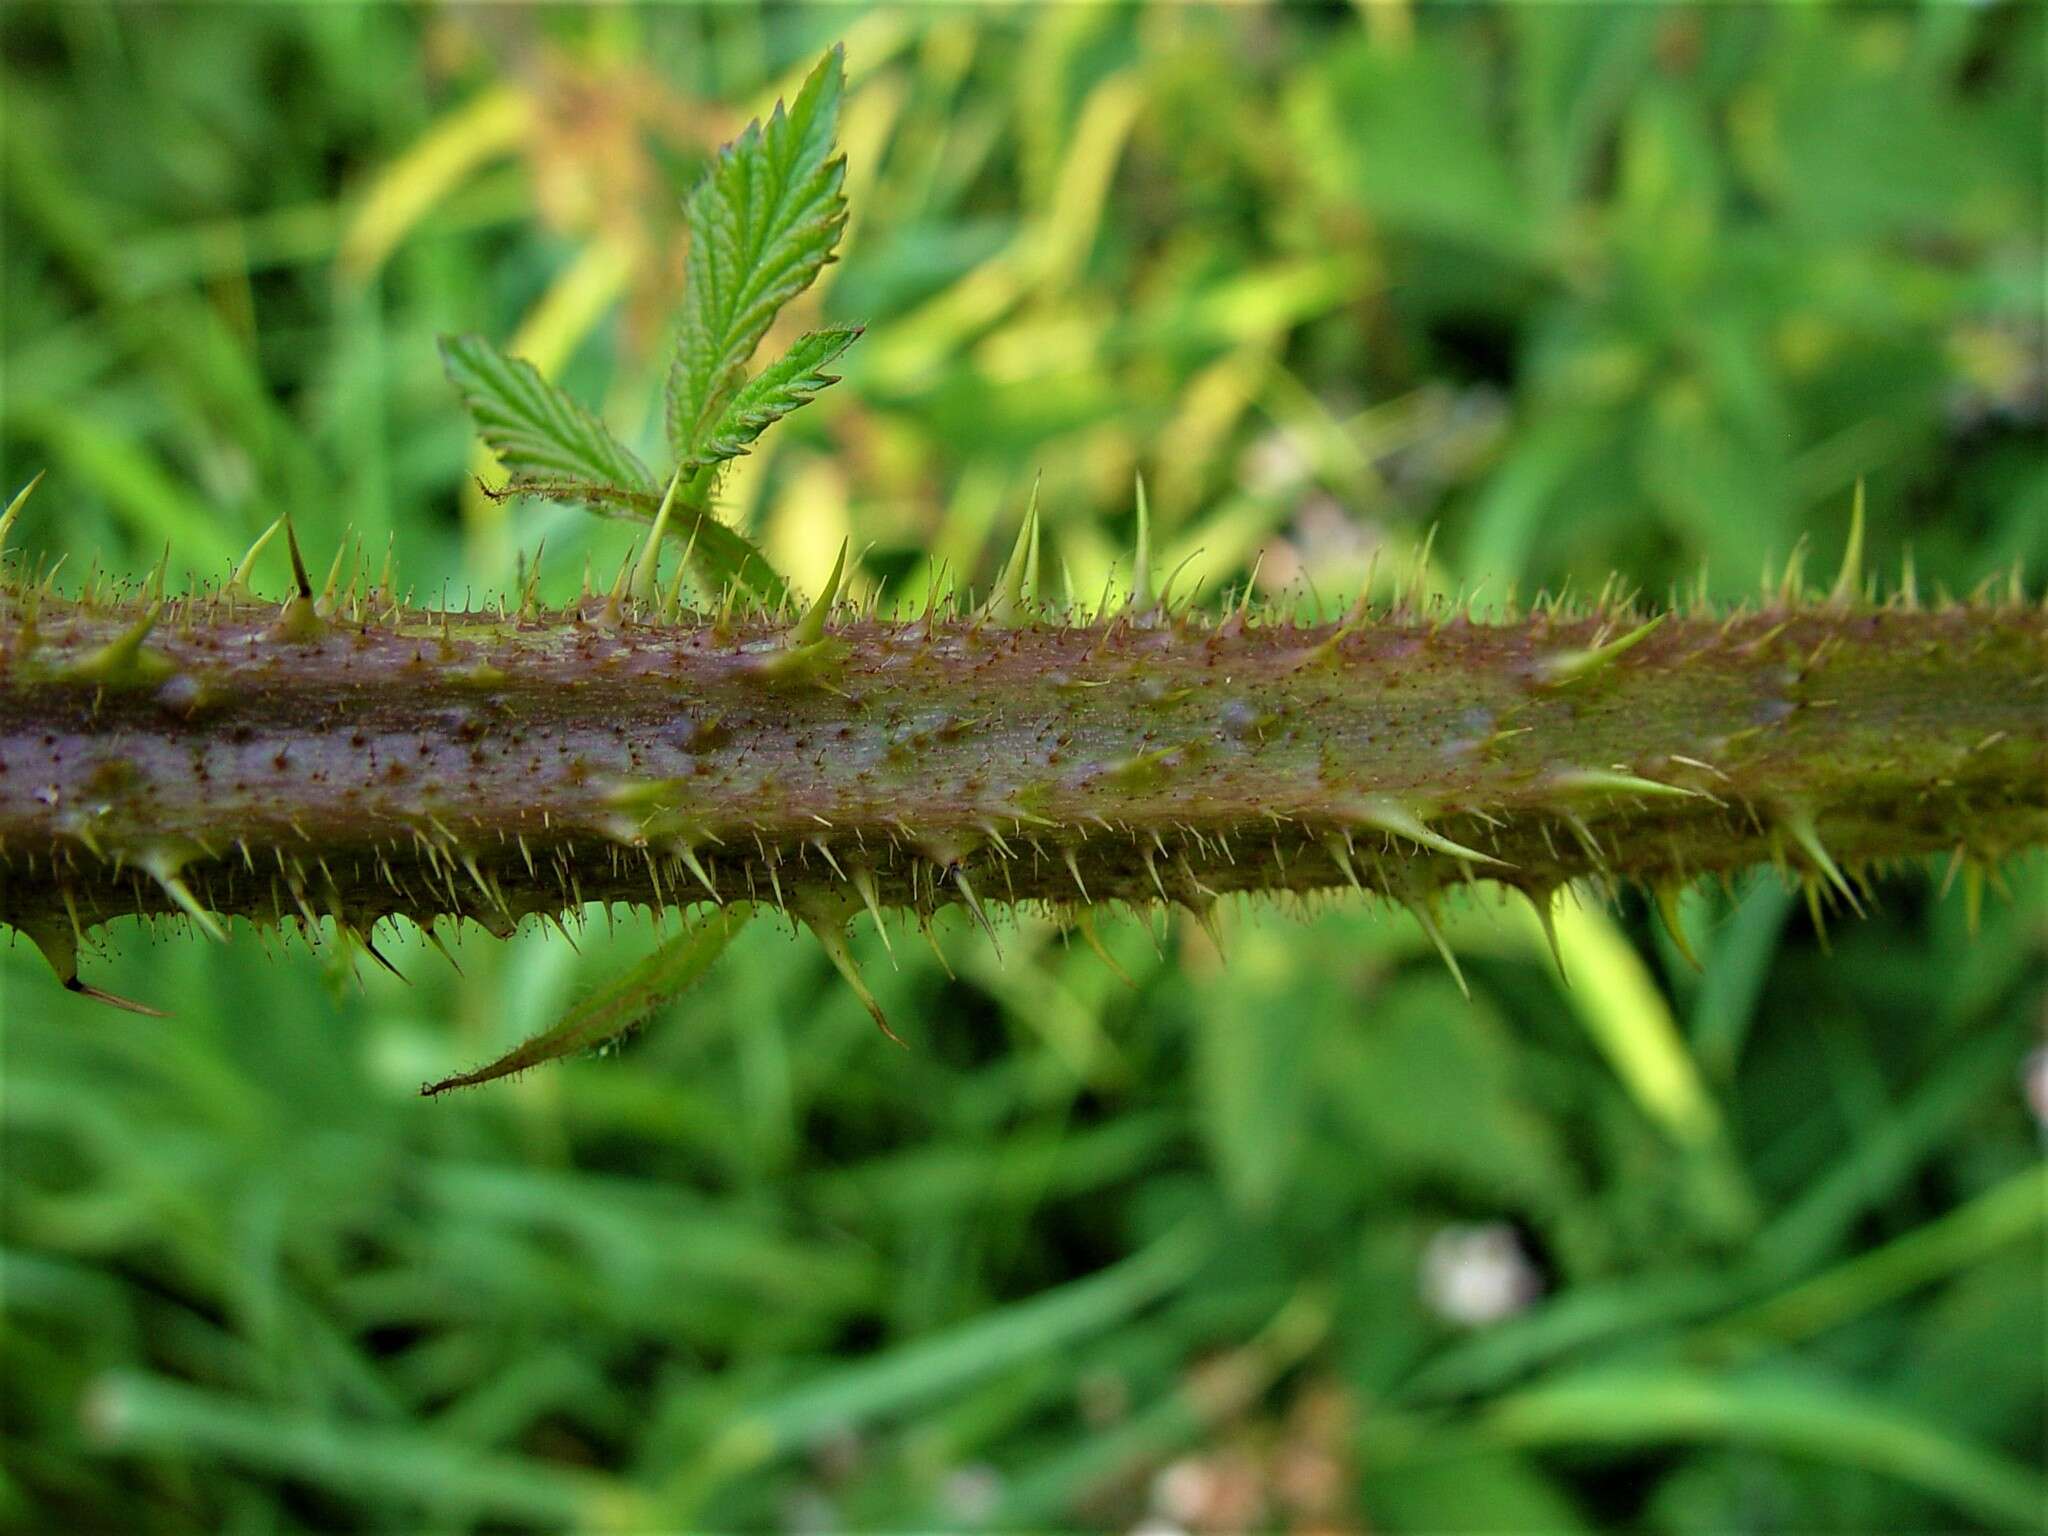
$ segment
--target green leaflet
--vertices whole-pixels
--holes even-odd
[[[661,497],[645,465],[582,406],[550,383],[526,360],[506,356],[483,337],[442,337],[443,365],[487,444],[499,457],[511,477],[496,496],[524,496],[579,505],[599,515],[650,522]],[[764,554],[746,537],[718,520],[705,504],[676,524],[699,574],[715,589],[739,582],[772,607],[782,601],[786,586]]]
[[[428,1084],[421,1090],[428,1097],[455,1088],[479,1085],[551,1061],[604,1046],[620,1038],[658,1008],[691,987],[719,957],[752,913],[746,902],[735,902],[686,927],[684,933],[665,941],[641,963],[570,1010],[559,1022],[484,1066]]]
[[[803,334],[780,359],[766,367],[734,395],[721,416],[716,430],[699,446],[691,461],[701,464],[726,460],[745,454],[748,445],[777,420],[805,404],[822,389],[839,380],[820,371],[838,357],[862,334],[864,327],[841,325]]]
[[[808,287],[830,259],[845,224],[844,159],[833,155],[838,108],[843,88],[843,52],[835,46],[811,73],[791,105],[777,107],[765,126],[756,121],[725,149],[689,201],[687,213],[691,244],[686,271],[683,322],[668,382],[669,436],[678,460],[690,469],[713,464],[738,450],[718,451],[738,429],[728,412],[740,402],[742,372],[784,304]],[[802,402],[794,398],[778,415]]]
[[[836,47],[821,60],[788,108],[779,103],[765,126],[757,120],[723,152],[688,204],[691,238],[681,330],[668,384],[669,435],[683,474],[674,534],[683,541],[700,576],[719,588],[737,584],[774,608],[788,596],[786,584],[755,544],[719,521],[710,507],[720,465],[744,453],[761,432],[837,379],[823,372],[861,333],[861,326],[828,326],[799,337],[784,355],[747,382],[743,372],[784,304],[808,287],[831,259],[845,223],[844,160],[832,153],[844,77],[842,52]],[[579,504],[600,515],[651,522],[659,506],[659,480],[588,411],[546,381],[530,363],[507,357],[480,336],[442,338],[446,372],[511,478],[499,493]]]
[[[526,360],[506,356],[480,335],[441,337],[440,346],[446,372],[475,421],[480,435],[512,476],[511,490],[559,499],[595,502],[600,497],[640,491],[652,493],[655,485],[644,463],[614,438],[594,415],[550,383]]]

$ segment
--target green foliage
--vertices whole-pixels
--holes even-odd
[[[860,326],[835,326],[800,336],[783,355],[738,388],[720,410],[716,430],[692,446],[685,463],[701,468],[739,455],[768,426],[812,399],[818,392],[839,379],[821,371],[843,353],[863,333]]]
[[[821,385],[803,381],[841,351],[857,331],[805,336],[751,387],[744,387],[744,370],[783,306],[813,283],[828,261],[845,225],[844,158],[833,154],[844,72],[843,53],[836,47],[816,66],[786,113],[780,103],[764,127],[756,121],[724,152],[689,202],[691,248],[680,333],[667,387],[670,444],[685,469],[698,469],[734,457],[768,423],[801,403]]]
[[[1132,988],[1034,920],[1004,934],[1002,967],[963,918],[888,955],[857,923],[854,948],[912,1050],[889,1048],[810,942],[754,922],[669,1019],[624,1054],[421,1105],[417,1086],[528,1038],[654,951],[644,922],[454,946],[459,975],[416,938],[378,944],[410,981],[304,952],[126,938],[102,979],[174,1007],[170,1026],[54,995],[32,951],[0,948],[7,1198],[0,1205],[0,1524],[26,1529],[1128,1529],[1175,1498],[1257,1491],[1262,1511],[1215,1527],[1617,1531],[2038,1529],[2044,1317],[2038,1125],[2020,1090],[2048,987],[2043,865],[2015,863],[1971,936],[1963,880],[1901,879],[1828,953],[1773,879],[1686,897],[1697,975],[1634,901],[1601,920],[1639,987],[1600,1029],[1584,953],[1561,985],[1538,936],[1448,907],[1476,1001],[1458,999],[1413,930],[1351,909],[1221,920],[1227,966],[1197,928],[1101,924]],[[222,569],[287,506],[309,550],[397,535],[409,570],[496,591],[514,570],[474,501],[433,340],[567,313],[613,219],[647,237],[618,303],[556,338],[557,376],[652,464],[662,423],[632,419],[667,369],[681,209],[711,141],[796,84],[832,31],[850,35],[849,146],[863,210],[857,241],[790,310],[800,331],[871,318],[846,379],[729,467],[720,512],[766,549],[854,546],[859,577],[922,595],[943,567],[987,591],[1040,466],[1047,564],[1090,598],[1129,556],[1131,470],[1145,467],[1164,570],[1199,545],[1209,591],[1309,568],[1327,599],[1405,561],[1433,523],[1440,585],[1690,585],[1747,593],[1762,552],[1836,548],[1849,485],[1868,477],[1873,555],[1912,546],[1928,592],[2046,552],[2048,476],[2040,457],[2040,7],[1033,8],[1019,12],[670,8],[499,17],[352,6],[159,12],[21,3],[0,12],[6,115],[0,487],[52,469],[13,537],[34,558],[141,575],[165,547]],[[462,163],[364,278],[336,265],[373,184],[492,88],[538,79],[584,109]],[[1494,1323],[1453,1322],[1422,1289],[1437,1238],[1470,1225],[1510,1228],[1543,1293]],[[1685,1142],[1632,1091],[1600,1041],[1657,1011],[1714,1112],[1705,1140]],[[640,530],[536,507],[548,598],[620,563]]]
[[[656,489],[645,466],[610,434],[594,416],[547,381],[528,361],[507,357],[481,336],[444,337],[440,346],[445,368],[483,439],[512,477],[506,493],[604,502],[652,498]]]
[[[838,380],[822,371],[862,334],[860,326],[836,325],[799,336],[784,354],[748,380],[746,367],[784,306],[810,286],[829,261],[845,227],[844,158],[833,154],[844,72],[842,51],[835,47],[818,63],[787,110],[780,101],[764,127],[757,119],[723,152],[688,202],[689,249],[679,334],[668,383],[669,431],[686,514],[676,528],[714,592],[738,582],[772,606],[783,600],[785,584],[761,552],[709,512],[719,466],[741,454],[768,427]],[[590,413],[543,378],[529,362],[505,357],[479,336],[442,338],[443,365],[486,442],[512,477],[500,494],[574,502],[602,513],[653,519],[658,488],[641,462]]]

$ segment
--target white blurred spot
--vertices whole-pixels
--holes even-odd
[[[1215,1478],[1210,1468],[1197,1458],[1187,1457],[1169,1464],[1156,1475],[1151,1491],[1153,1507],[1166,1519],[1184,1526],[1197,1521],[1212,1501],[1215,1490]]]
[[[1426,1304],[1444,1319],[1468,1327],[1485,1326],[1521,1312],[1542,1293],[1542,1279],[1511,1226],[1504,1223],[1447,1226],[1430,1238],[1421,1262],[1420,1288]]]
[[[946,1476],[940,1492],[941,1503],[953,1517],[965,1523],[981,1523],[994,1513],[1003,1490],[1003,1483],[998,1470],[984,1463],[975,1463],[955,1469]]]

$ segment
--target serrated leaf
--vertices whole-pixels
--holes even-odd
[[[530,362],[507,356],[480,335],[442,336],[440,344],[445,371],[476,423],[480,436],[499,458],[513,481],[555,485],[584,484],[615,493],[653,490],[653,481],[645,465],[607,431],[595,416],[544,378]]]
[[[843,54],[836,46],[811,73],[792,104],[778,105],[765,126],[757,120],[725,149],[688,203],[691,244],[686,267],[683,322],[668,382],[670,439],[679,462],[690,470],[719,461],[710,451],[729,405],[740,391],[743,370],[783,305],[810,285],[831,257],[845,223],[844,161],[832,153],[843,82]]]
[[[748,447],[768,426],[803,405],[839,378],[822,372],[864,332],[862,326],[833,326],[802,335],[781,358],[766,367],[732,396],[715,429],[696,451],[699,464],[728,460],[748,452]]]
[[[579,505],[602,516],[651,522],[661,499],[648,469],[587,410],[542,377],[528,361],[507,356],[480,335],[442,337],[444,368],[476,423],[480,435],[502,462],[510,477],[503,487],[485,492],[495,498],[522,497]],[[771,606],[781,603],[787,588],[765,555],[742,534],[722,523],[707,506],[699,506],[674,529],[690,550],[697,573],[716,588],[738,581]]]

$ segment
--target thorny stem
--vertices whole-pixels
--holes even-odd
[[[159,583],[138,597],[61,602],[22,583],[0,594],[0,919],[33,937],[74,985],[76,941],[96,925],[129,914],[338,923],[360,935],[384,917],[469,917],[496,930],[588,901],[775,903],[834,936],[851,912],[1014,901],[1180,903],[1202,911],[1220,894],[1359,886],[1426,911],[1442,889],[1483,877],[1547,900],[1559,883],[1590,876],[1656,886],[1771,859],[1853,905],[1867,867],[1940,850],[1985,863],[2048,837],[2048,615],[2015,599],[1940,607],[1805,602],[1732,616],[1540,613],[1496,626],[1407,610],[1338,627],[1176,618],[1157,608],[1077,626],[1006,613],[892,624],[821,610],[796,624],[667,621],[620,594],[529,617],[397,610],[372,594],[273,606],[227,595],[164,600]]]

